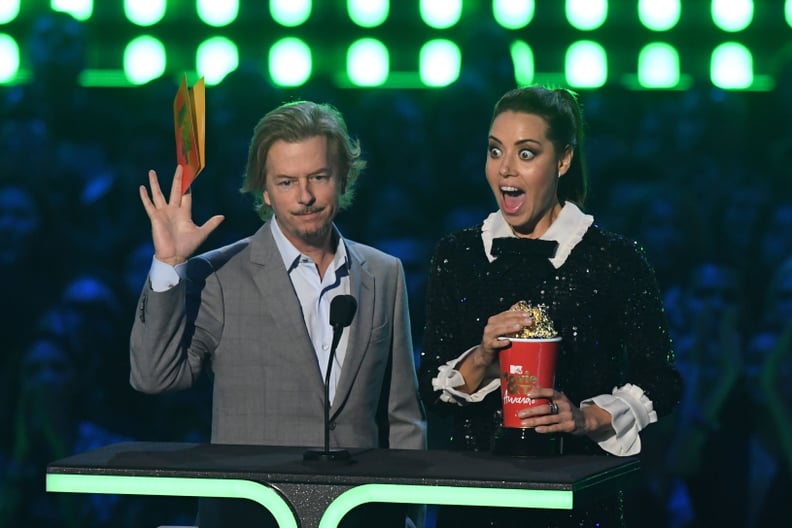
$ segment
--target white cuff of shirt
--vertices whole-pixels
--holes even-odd
[[[614,388],[611,395],[604,394],[584,400],[580,405],[581,408],[595,404],[611,414],[613,431],[598,437],[591,437],[602,449],[611,454],[618,456],[628,456],[637,455],[641,450],[641,441],[638,433],[648,425],[657,421],[657,415],[653,408],[653,403],[639,386],[629,384]]]
[[[162,292],[167,291],[176,286],[182,278],[186,267],[186,262],[177,266],[173,266],[158,260],[156,257],[153,257],[149,275],[152,290],[156,292]]]
[[[440,395],[441,400],[448,403],[455,403],[461,406],[471,403],[476,403],[482,401],[487,395],[500,387],[500,380],[497,373],[489,373],[482,383],[482,387],[478,391],[469,394],[460,391],[454,388],[464,385],[465,381],[461,374],[456,368],[466,356],[470,354],[477,346],[473,346],[458,357],[439,367],[437,377],[432,379],[432,386],[435,391],[443,391]]]

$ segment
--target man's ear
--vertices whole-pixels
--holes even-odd
[[[267,206],[272,207],[271,201],[267,190],[263,191],[263,198],[264,202]]]

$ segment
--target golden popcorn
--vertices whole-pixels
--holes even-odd
[[[535,323],[530,327],[524,328],[520,331],[507,337],[520,338],[552,338],[557,337],[557,332],[554,327],[553,322],[547,314],[547,306],[543,304],[533,306],[522,300],[512,306],[512,310],[528,312]]]

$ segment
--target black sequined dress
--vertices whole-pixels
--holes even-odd
[[[555,388],[563,392],[575,403],[600,394],[610,394],[614,388],[631,382],[645,391],[659,417],[668,414],[678,402],[681,392],[681,379],[675,367],[663,309],[653,271],[640,247],[621,236],[591,226],[560,268],[556,270],[548,259],[530,254],[502,255],[490,264],[485,254],[480,225],[445,236],[438,244],[432,259],[427,294],[427,323],[419,370],[419,379],[424,403],[432,412],[452,414],[450,448],[465,450],[490,450],[492,437],[500,422],[500,390],[493,391],[481,402],[462,406],[442,401],[431,385],[439,367],[479,343],[488,317],[506,310],[519,300],[545,305],[562,339],[557,362]],[[606,454],[596,443],[586,437],[565,435],[563,453]],[[491,522],[487,526],[508,526],[503,523]]]

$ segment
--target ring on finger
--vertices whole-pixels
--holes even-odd
[[[548,403],[550,410],[550,414],[554,415],[559,413],[559,408],[557,404],[553,401],[552,400]]]

